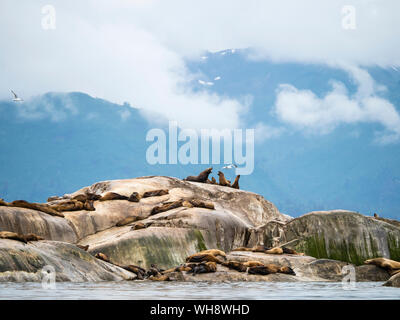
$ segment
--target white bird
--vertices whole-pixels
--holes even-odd
[[[218,76],[213,79],[216,81],[222,79],[220,78],[222,77]]]
[[[230,169],[237,168],[237,165],[233,164],[229,164],[229,165],[223,167],[222,169]]]
[[[12,100],[16,102],[20,102],[24,101],[23,99],[18,97],[16,93],[12,90],[10,88],[10,90],[14,96],[14,98]]]

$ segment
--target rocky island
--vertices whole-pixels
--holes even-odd
[[[357,281],[384,281],[386,286],[400,287],[400,222],[393,220],[366,216],[356,212],[340,210],[310,212],[297,218],[292,218],[279,212],[275,205],[257,194],[239,189],[238,178],[234,181],[238,188],[229,185],[221,186],[213,180],[197,181],[160,176],[149,176],[125,180],[103,181],[62,196],[52,196],[43,204],[26,202],[21,200],[10,202],[0,201],[0,281],[41,281],[44,266],[52,266],[56,273],[56,281],[120,281],[124,280],[165,281],[282,281],[286,282],[303,281],[341,281],[343,277],[342,271],[344,266],[354,266]]]

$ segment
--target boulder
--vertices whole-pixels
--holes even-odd
[[[285,224],[270,222],[263,226],[258,231],[261,236],[267,239],[275,239],[276,243],[285,244],[299,252],[303,252],[313,257],[330,259],[348,262],[357,265],[361,265],[365,260],[376,257],[384,257],[396,260],[400,260],[400,229],[394,225],[383,221],[354,212],[341,210],[335,210],[331,211],[324,211],[312,212],[292,220]]]
[[[114,281],[135,279],[136,275],[132,273],[113,265],[97,259],[83,250],[72,244],[56,241],[41,241],[25,244],[17,241],[0,239],[0,282],[41,282],[43,278],[43,272],[50,267],[55,273],[55,281],[62,281],[80,282],[89,281]]]

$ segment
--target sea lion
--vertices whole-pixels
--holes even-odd
[[[149,270],[148,270],[146,274],[148,276],[146,277],[155,276],[161,275],[161,272],[155,264],[151,264],[151,266]]]
[[[14,232],[6,231],[0,231],[0,237],[1,239],[5,239],[14,240],[22,242],[27,243],[27,241],[25,237],[21,235]]]
[[[206,254],[196,253],[186,258],[186,262],[215,262],[221,264],[222,262],[222,261],[218,259],[218,258],[211,254]]]
[[[374,217],[377,218],[380,216],[376,213],[374,213]]]
[[[219,185],[222,186],[226,186],[230,187],[231,185],[225,177],[223,173],[224,172],[218,171],[219,181]]]
[[[136,222],[131,228],[132,231],[138,230],[146,228],[146,225],[144,223],[140,222]]]
[[[153,197],[166,195],[170,192],[166,189],[160,189],[162,190],[157,190],[149,191],[145,192],[142,197],[145,198],[149,197]]]
[[[251,274],[255,274],[266,275],[274,273],[278,273],[280,271],[280,267],[276,266],[278,265],[270,264],[265,264],[267,265],[260,266],[256,266],[248,268],[248,273]]]
[[[116,226],[119,227],[124,226],[131,223],[136,221],[138,220],[138,216],[131,216],[127,217],[123,219],[118,222],[117,222]]]
[[[215,178],[213,176],[211,179],[211,184],[217,185],[218,184]]]
[[[210,254],[216,256],[221,256],[225,258],[226,257],[226,253],[224,251],[217,249],[208,249],[206,250],[200,251],[199,254]]]
[[[84,210],[89,211],[95,211],[95,208],[93,204],[95,202],[92,200],[86,200],[84,203]]]
[[[24,237],[26,241],[36,241],[45,240],[44,238],[35,234],[31,233],[27,234],[22,236]]]
[[[283,254],[283,249],[279,247],[276,247],[265,251],[264,253],[269,254]]]
[[[106,255],[102,253],[97,253],[96,252],[95,257],[98,259],[102,260],[106,262],[111,263],[111,262],[107,255]]]
[[[85,251],[87,251],[89,247],[89,245],[85,245],[85,246],[77,244],[76,245],[77,247]]]
[[[186,178],[182,180],[186,181],[200,182],[205,183],[207,180],[209,175],[212,171],[212,167],[210,167],[203,171],[197,176],[189,176]]]
[[[74,200],[79,201],[84,203],[87,199],[88,201],[88,196],[85,194],[79,194],[75,196],[71,199]]]
[[[0,206],[8,206],[8,203],[3,200],[5,199],[0,198]]]
[[[235,261],[229,261],[227,262],[223,262],[222,265],[229,268],[229,269],[233,269],[240,272],[246,272],[247,268],[244,264],[244,263],[239,262]]]
[[[213,203],[208,201],[205,201],[197,199],[190,199],[192,200],[188,200],[194,208],[195,207],[204,208],[208,209],[215,210],[215,207]]]
[[[191,205],[191,202],[187,200],[183,201],[182,205],[183,207],[192,208],[194,207],[192,203]]]
[[[269,248],[263,245],[257,245],[253,247],[252,246],[251,250],[248,251],[257,252],[265,253],[266,251],[272,249],[270,248]]]
[[[51,208],[59,212],[68,211],[76,211],[83,210],[84,208],[84,203],[78,200],[72,199],[65,199],[53,204],[50,204]]]
[[[394,272],[399,269],[400,269],[400,262],[392,260],[385,258],[376,258],[372,259],[369,259],[364,262],[364,264],[370,264],[375,265],[382,268],[387,270],[391,276],[393,273]]]
[[[205,273],[209,273],[216,272],[217,270],[217,266],[215,262],[210,262],[210,261],[208,262],[204,262],[200,263],[195,266],[189,271],[187,272],[192,273],[193,273],[194,277],[196,274]]]
[[[131,202],[139,202],[141,197],[140,196],[137,192],[134,192],[129,196],[128,201]]]
[[[100,195],[93,193],[88,192],[87,194],[86,192],[87,200],[89,200],[96,201],[101,199],[101,195]]]
[[[236,189],[240,189],[239,187],[239,183],[240,175],[237,175],[234,181],[234,182],[231,187]]]
[[[191,271],[192,268],[186,265],[180,265],[180,266],[169,269],[166,270],[161,273],[163,274],[175,272]]]
[[[34,203],[30,203],[24,200],[16,200],[8,204],[9,206],[14,207],[18,207],[22,208],[31,209],[43,212],[49,214],[53,216],[63,217],[64,219],[64,214],[61,213],[54,209],[50,206],[46,204]]]
[[[241,247],[239,247],[232,250],[233,251],[253,251],[253,248]]]
[[[286,254],[300,255],[304,255],[304,253],[299,253],[292,249],[288,248],[282,247],[283,253]]]
[[[134,265],[129,265],[125,266],[118,266],[126,270],[136,274],[138,280],[143,280],[146,275],[146,270],[138,266]]]
[[[149,277],[149,280],[156,281],[169,281],[171,280],[168,275],[162,275],[161,274],[157,275],[153,276],[153,275]]]
[[[117,193],[113,192],[108,192],[100,198],[100,201],[117,200],[128,200],[129,198],[127,196],[121,195]]]
[[[287,266],[284,266],[279,269],[279,273],[282,273],[292,275],[296,275],[292,268]]]
[[[174,209],[182,206],[183,205],[183,201],[182,200],[178,200],[178,201],[171,202],[167,202],[159,206],[154,207],[151,212],[150,215],[158,214],[159,213]]]
[[[244,262],[243,264],[246,268],[248,267],[263,266],[265,265],[259,261],[249,260],[251,261]]]

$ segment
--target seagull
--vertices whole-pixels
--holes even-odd
[[[222,77],[218,76],[213,79],[216,81],[222,79],[220,78]]]
[[[229,164],[229,165],[223,167],[222,169],[230,169],[237,168],[237,165],[233,164]]]
[[[14,96],[14,98],[12,100],[16,102],[20,102],[24,101],[23,99],[18,97],[16,93],[12,90],[10,88],[10,90]]]

